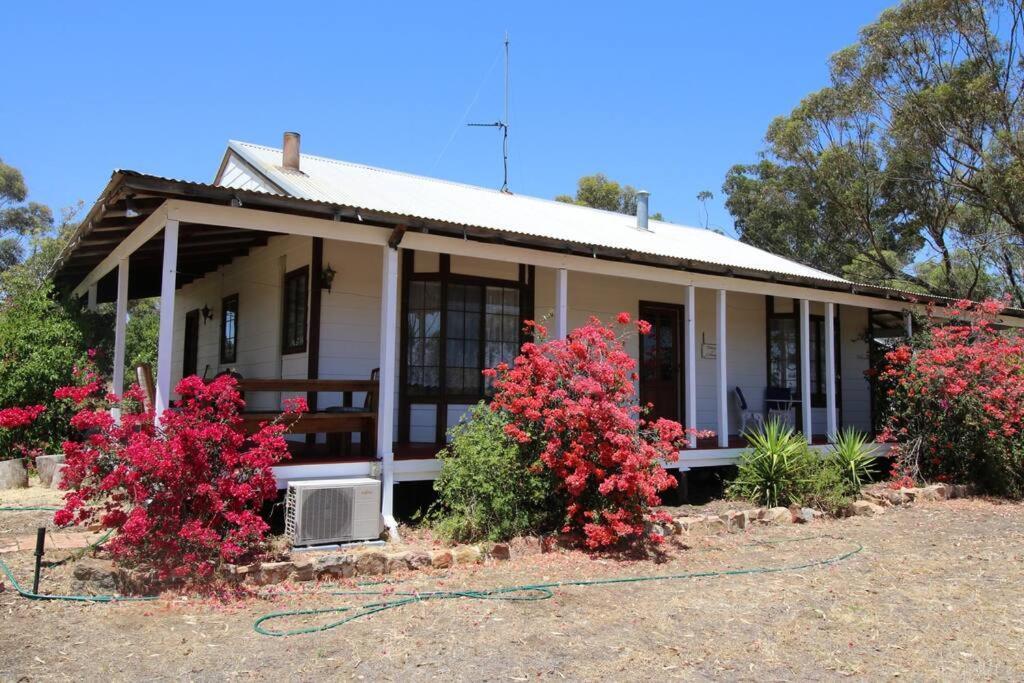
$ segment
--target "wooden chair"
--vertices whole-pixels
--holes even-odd
[[[366,393],[362,407],[352,406],[352,392],[345,392],[342,396],[342,406],[331,406],[323,409],[323,413],[346,414],[365,412],[377,412],[377,393]],[[347,456],[352,454],[352,432],[327,434],[327,448],[332,454],[339,452]],[[376,433],[360,432],[360,444],[363,455],[372,455],[375,451]],[[370,374],[370,382],[379,382],[380,368],[374,368]]]

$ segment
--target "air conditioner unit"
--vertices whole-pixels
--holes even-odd
[[[302,480],[289,482],[286,499],[285,529],[295,546],[377,539],[382,532],[381,499],[381,482],[370,478],[347,478],[342,479]]]

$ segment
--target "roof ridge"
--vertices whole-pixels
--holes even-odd
[[[300,156],[337,165],[364,169],[377,172],[467,188],[504,196],[510,196],[545,203],[572,207],[578,209],[591,211],[610,216],[635,217],[634,215],[567,202],[527,194],[507,193],[495,189],[463,182],[375,166],[359,162],[355,162],[301,152]],[[720,234],[712,230],[705,228],[650,218],[648,222],[667,226],[693,230],[705,231],[712,234]],[[232,139],[228,141],[229,145],[233,144],[256,148],[269,152],[282,153],[281,148]],[[731,240],[728,236],[718,235]]]

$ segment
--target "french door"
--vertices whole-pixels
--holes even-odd
[[[651,324],[651,333],[640,337],[639,386],[641,404],[654,404],[648,417],[655,419],[660,417],[681,422],[684,414],[683,377],[683,364],[682,360],[684,308],[679,305],[650,302],[640,302],[639,317]]]

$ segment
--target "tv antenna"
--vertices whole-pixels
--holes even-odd
[[[503,141],[503,184],[500,191],[510,193],[508,186],[509,129],[509,49],[510,43],[508,34],[506,31],[504,43],[505,68],[504,73],[504,115],[503,119],[493,123],[468,123],[468,127],[491,127],[499,129],[502,133]]]

